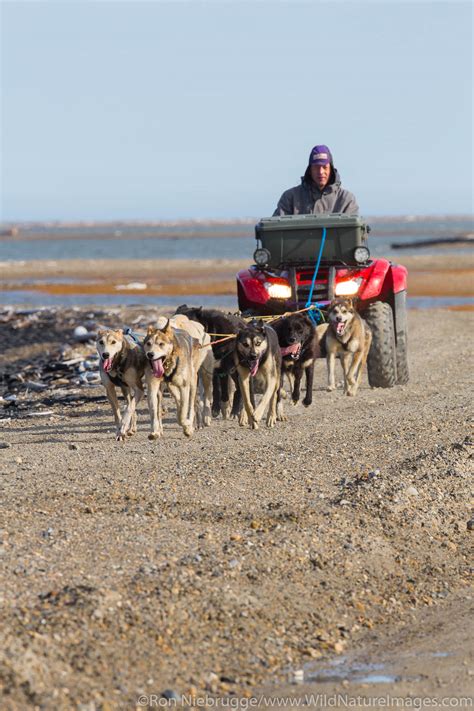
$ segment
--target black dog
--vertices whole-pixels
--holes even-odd
[[[303,403],[307,408],[312,402],[312,393],[315,359],[321,357],[321,349],[318,335],[315,326],[308,316],[304,314],[292,314],[274,322],[272,326],[277,333],[282,357],[282,380],[285,373],[290,383],[293,404],[297,404],[300,398],[300,387],[303,374],[306,373],[306,391]]]
[[[229,415],[229,377],[232,377],[236,387],[231,414],[237,417],[241,409],[241,398],[239,384],[233,357],[235,346],[235,339],[230,339],[211,345],[216,363],[213,379],[213,398],[212,413],[213,417],[218,417],[221,412],[225,420]],[[190,319],[201,323],[207,333],[228,334],[236,334],[247,325],[243,319],[232,314],[227,314],[217,309],[205,309],[201,307],[190,307],[185,304],[177,308],[176,313],[184,314]],[[213,340],[221,340],[217,337]]]

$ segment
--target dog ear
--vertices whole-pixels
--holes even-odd
[[[172,334],[172,327],[170,321],[170,319],[168,319],[165,325],[161,330],[164,333],[169,336],[170,335]]]
[[[346,302],[347,302],[350,309],[354,311],[356,310],[356,306],[358,298],[357,296],[346,297]]]
[[[154,328],[153,324],[149,324],[147,328],[147,336],[151,335],[155,330],[155,326]]]

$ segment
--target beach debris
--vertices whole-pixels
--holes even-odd
[[[390,247],[393,249],[401,249],[421,247],[452,245],[474,244],[474,233],[470,232],[464,232],[456,235],[422,240],[415,240],[408,242],[399,242],[391,243]]]
[[[100,387],[99,357],[95,347],[96,334],[100,328],[124,328],[123,323],[132,323],[134,327],[146,330],[146,325],[156,318],[156,309],[142,306],[133,311],[117,308],[103,309],[52,307],[20,309],[9,306],[0,310],[0,338],[5,351],[15,352],[18,348],[19,357],[3,365],[0,372],[0,412],[9,416],[0,418],[0,427],[11,422],[12,418],[33,417],[62,416],[57,410],[57,406],[70,406],[72,411],[67,414],[74,417],[74,407],[85,402],[103,399],[105,395]]]
[[[80,343],[87,343],[88,341],[92,341],[96,339],[97,335],[97,331],[90,331],[86,326],[80,325],[75,328],[73,334],[76,341]]]
[[[147,284],[142,282],[131,282],[127,284],[115,285],[115,290],[146,290],[147,288]]]
[[[11,443],[4,441],[0,441],[0,449],[4,449],[11,448]]]
[[[54,411],[50,410],[45,411],[41,410],[39,411],[26,413],[27,418],[28,417],[36,417],[47,416],[51,416],[56,414]]]

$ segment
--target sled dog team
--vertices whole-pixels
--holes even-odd
[[[256,429],[265,414],[267,427],[273,427],[277,420],[285,420],[283,401],[286,395],[282,388],[285,375],[289,383],[292,402],[296,405],[300,399],[301,381],[305,375],[305,406],[311,405],[314,365],[316,358],[326,356],[328,372],[328,390],[335,390],[335,359],[340,358],[344,376],[344,392],[351,397],[357,393],[371,344],[372,334],[366,322],[359,316],[351,299],[335,299],[328,309],[328,323],[316,327],[305,313],[296,313],[277,319],[270,327],[257,319],[247,322],[243,318],[214,309],[195,308],[182,305],[170,319],[161,316],[155,325],[150,325],[141,344],[132,344],[121,330],[99,330],[96,343],[100,361],[100,375],[114,415],[117,441],[136,432],[136,407],[144,396],[144,379],[147,386],[147,396],[151,427],[149,439],[156,439],[163,434],[162,414],[163,410],[162,395],[165,386],[176,402],[177,420],[187,438],[191,436],[195,427],[209,426],[212,416],[237,417],[240,425]],[[233,334],[233,338],[212,342],[210,334]],[[121,390],[125,400],[125,411],[121,414],[116,388]],[[255,397],[261,395],[258,405]]]

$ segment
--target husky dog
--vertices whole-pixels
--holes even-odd
[[[265,325],[261,322],[254,320],[240,330],[235,341],[234,362],[238,375],[245,411],[240,412],[239,423],[242,427],[248,418],[251,429],[256,429],[268,405],[266,423],[268,427],[273,427],[277,419],[277,409],[279,401],[281,374],[281,355],[276,332],[270,327]],[[255,390],[263,392],[261,400],[255,408],[251,389],[251,380],[256,386]]]
[[[145,366],[145,357],[141,347],[131,345],[125,336],[122,330],[100,330],[97,337],[96,344],[100,359],[100,378],[106,390],[107,397],[111,405],[116,425],[116,441],[123,441],[126,435],[131,435],[136,432],[136,407],[144,395],[143,384],[143,378]],[[116,387],[120,387],[127,404],[122,419],[116,392]]]
[[[155,439],[163,435],[162,418],[162,397],[161,386],[165,382],[176,403],[178,421],[187,437],[191,436],[194,430],[194,410],[197,386],[197,376],[202,348],[197,339],[192,338],[187,332],[173,328],[168,320],[164,328],[159,329],[150,324],[143,342],[143,346],[147,362],[145,372],[147,383],[147,390],[148,402],[151,420],[151,432],[148,439]]]
[[[303,405],[307,407],[312,404],[312,391],[315,359],[320,358],[321,352],[318,334],[315,326],[308,316],[304,314],[292,314],[278,320],[272,325],[278,336],[282,359],[282,380],[285,373],[290,383],[293,404],[297,404],[300,398],[300,387],[303,374],[306,374],[306,391]]]
[[[231,410],[230,399],[230,388],[232,379],[236,387],[232,409],[232,415],[238,414],[241,406],[241,400],[239,387],[233,359],[234,341],[230,339],[211,345],[215,360],[215,368],[213,380],[213,396],[212,415],[217,418],[221,412],[224,419],[228,418]],[[217,309],[205,309],[201,307],[190,307],[184,304],[177,308],[176,314],[185,314],[191,319],[202,324],[208,333],[225,334],[237,334],[238,331],[246,326],[246,322],[241,318],[232,314],[226,314]]]
[[[328,316],[329,327],[326,332],[325,344],[327,355],[328,379],[328,390],[332,391],[336,388],[335,379],[335,360],[337,356],[341,359],[344,376],[344,393],[350,396],[356,395],[361,380],[363,367],[367,360],[372,338],[372,333],[368,325],[357,312],[351,299],[336,299],[329,305]]]
[[[198,384],[195,413],[197,428],[206,427],[211,424],[211,407],[213,391],[213,375],[215,365],[210,336],[206,333],[202,324],[189,318],[183,314],[176,314],[169,319],[170,325],[175,329],[181,330],[187,332],[190,336],[198,341],[201,347],[199,354],[197,365]],[[165,328],[168,320],[166,317],[160,317],[157,321],[156,328]]]

